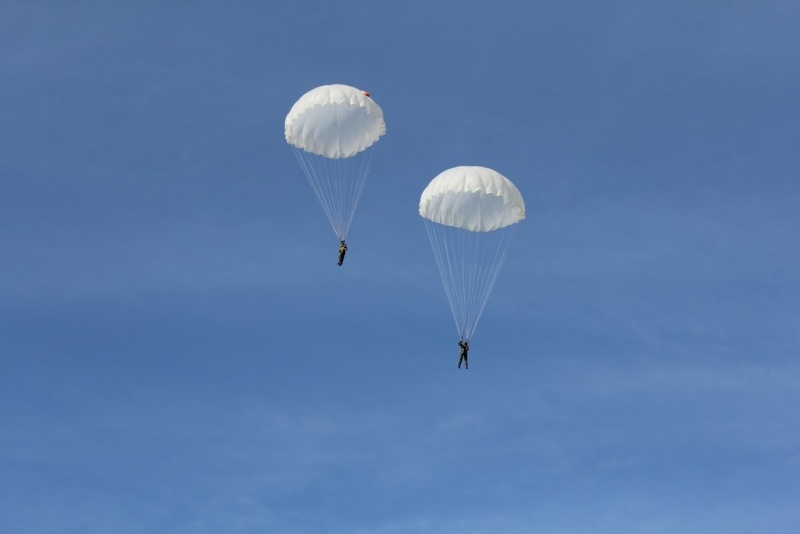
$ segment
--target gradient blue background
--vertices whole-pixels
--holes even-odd
[[[800,523],[800,244],[800,67],[800,3],[775,1],[479,2],[44,2],[0,1],[0,533],[281,533],[292,534],[509,533],[795,533]],[[517,183],[528,211],[472,343],[470,371],[457,370],[457,336],[417,206],[420,192],[436,174],[455,165],[491,166]],[[342,269],[335,266],[338,243],[283,137],[284,116],[300,94],[328,82],[369,90],[388,121],[348,240],[350,251]]]

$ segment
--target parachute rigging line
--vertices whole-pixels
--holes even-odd
[[[461,339],[468,342],[472,337],[488,301],[505,260],[514,227],[508,227],[489,232],[475,232],[440,224],[424,219],[437,266],[440,273],[456,326]]]
[[[350,227],[370,171],[374,149],[360,152],[353,157],[333,159],[313,154],[292,145],[295,155],[307,178],[335,233],[340,240],[344,240]]]

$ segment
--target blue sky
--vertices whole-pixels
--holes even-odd
[[[794,2],[493,2],[2,2],[0,14],[0,531],[19,533],[509,533],[790,533],[800,524],[800,341],[799,146],[800,142],[800,5]],[[457,165],[487,165],[513,180],[526,199],[527,213],[472,343],[470,371],[457,370],[457,336],[417,206],[420,191],[439,172]],[[344,267],[335,266],[338,243],[283,137],[284,116],[300,94],[328,82],[368,89],[385,113],[387,129],[348,238],[350,248]]]

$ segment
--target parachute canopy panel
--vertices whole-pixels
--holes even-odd
[[[420,196],[419,213],[424,218],[443,225],[460,228],[475,232],[490,232],[517,223],[525,218],[525,206],[520,192],[512,182],[494,170],[478,166],[460,166],[446,170],[433,179]]]
[[[304,95],[294,104],[285,120],[285,138],[288,143],[307,152],[332,159],[347,158],[355,155],[374,144],[386,131],[382,110],[369,96],[366,92],[347,85],[334,84],[321,86],[311,90]]]

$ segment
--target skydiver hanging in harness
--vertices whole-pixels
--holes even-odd
[[[462,361],[465,363],[465,368],[468,369],[468,360],[469,342],[465,342],[463,339],[459,341],[460,351],[460,356],[458,364],[458,368],[460,368]]]
[[[341,266],[343,264],[344,258],[348,248],[343,238],[340,242],[339,254],[338,261],[338,265]]]

